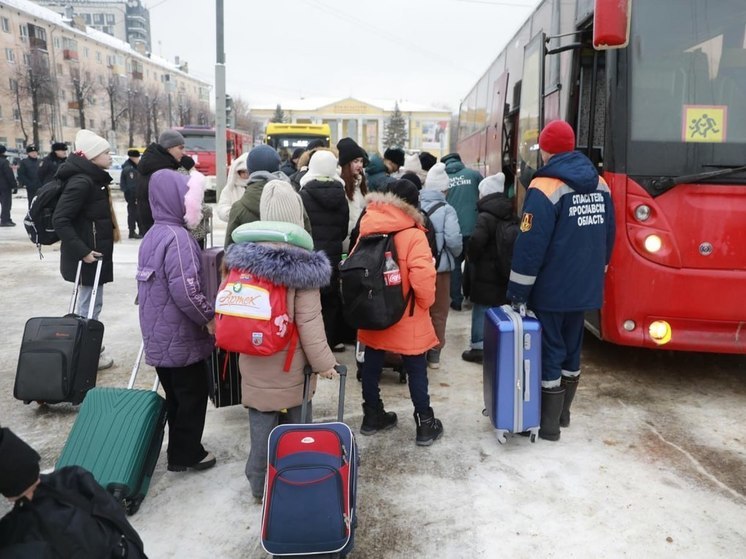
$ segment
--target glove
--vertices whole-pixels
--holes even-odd
[[[521,301],[517,299],[513,299],[510,303],[511,308],[522,316],[526,316],[526,301]]]

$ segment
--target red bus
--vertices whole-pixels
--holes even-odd
[[[216,151],[215,128],[208,126],[192,125],[176,128],[185,139],[185,153],[194,159],[196,169],[208,177],[208,190],[213,190],[205,196],[210,200],[209,194],[214,194],[215,184],[214,178],[216,174]],[[227,153],[227,165],[231,164],[233,160],[252,147],[252,136],[247,132],[231,129],[226,129]]]
[[[540,165],[537,137],[543,124],[559,117],[575,127],[578,150],[590,156],[611,188],[617,223],[615,247],[606,279],[604,304],[600,312],[587,314],[586,326],[601,338],[616,344],[707,352],[746,353],[746,100],[746,2],[742,0],[543,0],[460,104],[458,145],[463,161],[487,175],[503,170],[508,181],[515,181],[516,203],[519,210],[525,193],[526,168]]]

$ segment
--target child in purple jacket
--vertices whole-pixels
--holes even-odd
[[[140,324],[144,342],[146,362],[155,367],[166,394],[167,415],[169,428],[168,471],[205,470],[215,465],[217,459],[201,445],[208,395],[206,360],[213,350],[214,314],[213,303],[207,299],[200,284],[201,256],[199,246],[188,230],[200,223],[205,178],[197,173],[189,177],[172,170],[164,169],[154,173],[150,180],[149,200],[154,222],[140,245],[137,272]]]

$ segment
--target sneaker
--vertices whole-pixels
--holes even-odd
[[[114,363],[112,358],[102,351],[100,354],[98,364],[98,370],[103,370],[108,369],[112,367]]]
[[[451,302],[450,304],[450,308],[456,311],[461,311],[462,309],[462,304],[460,303]]]
[[[190,466],[183,466],[169,463],[167,467],[168,471],[175,472],[183,472],[188,470],[197,471],[203,471],[211,468],[216,465],[216,459],[212,453],[208,452],[202,460]]]
[[[427,362],[428,367],[432,369],[439,369],[439,363],[440,349],[432,349],[427,352],[426,356]]]
[[[137,233],[133,231],[130,231],[129,234],[128,238],[131,239],[142,239],[142,235],[140,235]]]
[[[472,348],[462,353],[462,358],[464,361],[482,364],[483,362],[483,349],[478,349]]]
[[[344,343],[338,343],[331,348],[333,352],[338,353],[344,352],[346,348],[345,347]]]

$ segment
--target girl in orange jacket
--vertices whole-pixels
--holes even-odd
[[[428,310],[435,300],[436,274],[431,250],[426,237],[422,214],[418,208],[418,192],[416,186],[408,180],[398,180],[390,185],[385,193],[370,193],[366,198],[366,211],[360,222],[360,236],[397,232],[394,239],[404,296],[413,290],[414,312],[410,315],[409,306],[400,320],[385,330],[358,330],[358,340],[366,346],[362,374],[363,404],[364,415],[361,432],[364,436],[394,427],[398,421],[395,412],[386,412],[380,396],[379,383],[385,351],[401,354],[407,374],[410,394],[414,407],[414,416],[417,429],[416,445],[429,446],[443,433],[442,421],[435,418],[430,403],[428,388],[426,352],[439,344]]]

